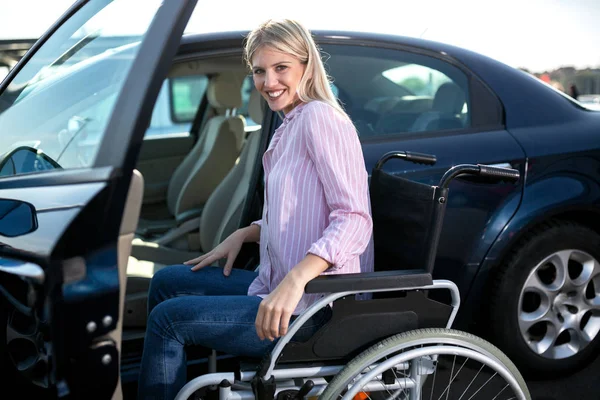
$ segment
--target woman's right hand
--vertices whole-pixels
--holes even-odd
[[[211,251],[196,258],[184,262],[185,265],[194,265],[191,269],[192,271],[196,271],[206,266],[211,265],[217,261],[226,258],[227,260],[223,270],[224,276],[229,276],[233,267],[233,263],[239,253],[246,238],[246,233],[242,230],[237,230]]]

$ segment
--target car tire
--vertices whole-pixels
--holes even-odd
[[[527,233],[514,248],[493,280],[490,302],[490,317],[491,341],[507,354],[525,375],[530,377],[555,376],[575,371],[583,367],[597,355],[600,345],[600,262],[600,235],[587,227],[573,222],[552,220]]]

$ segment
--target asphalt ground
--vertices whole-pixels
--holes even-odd
[[[535,381],[531,380],[527,382],[533,400],[596,400],[600,399],[600,355],[598,358],[583,369],[571,375],[552,379]]]

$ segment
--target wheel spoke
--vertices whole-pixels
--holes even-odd
[[[519,327],[524,338],[530,347],[537,353],[541,355],[549,350],[554,344],[559,335],[563,331],[563,326],[552,309],[548,308],[542,315],[536,315],[533,313],[521,313],[519,317]],[[537,324],[545,324],[545,332],[541,338],[536,339],[530,331],[531,328]]]
[[[600,274],[600,262],[594,258],[592,258],[592,260],[590,263],[590,268],[591,270],[590,275],[588,279],[588,281],[594,278]]]
[[[534,312],[528,313],[522,312],[519,317],[519,324],[521,328],[522,333],[524,334],[534,325],[541,322],[546,322],[556,326],[556,325],[560,326],[561,325],[556,318],[554,311],[550,308],[546,308],[545,310],[541,310]]]
[[[471,386],[477,378],[484,367],[484,365],[482,364],[479,370],[472,380],[471,381],[458,400],[461,400]]]
[[[586,299],[586,289],[587,285],[579,287],[574,295],[568,298],[567,304],[575,308],[570,312],[577,313],[584,313],[590,309],[594,308],[592,304],[594,299],[589,299],[591,300]],[[598,306],[600,309],[600,302]]]
[[[450,391],[449,387],[450,388],[452,381],[452,377],[455,365],[456,360],[456,356],[454,356],[453,360],[452,369],[449,377],[450,379],[450,380],[447,387],[446,386],[445,392],[446,390],[448,391],[446,395],[446,400],[448,400],[448,398]],[[443,396],[443,393],[442,394]]]
[[[455,375],[453,375],[455,365],[456,361],[456,356],[454,356],[452,368],[449,378],[449,382],[445,389],[440,396],[439,400],[446,392],[446,398],[447,400],[450,393],[450,387],[454,381],[458,376],[466,363],[469,359],[467,357]]]
[[[399,393],[401,390],[404,394],[405,388],[401,388],[399,389],[398,389],[393,393],[391,398],[394,399]],[[394,376],[396,382],[399,382],[399,378],[396,373],[395,368],[391,368],[391,370]],[[389,391],[388,392],[389,394]]]
[[[585,287],[592,280],[600,274],[600,263],[596,259],[589,255],[582,252],[577,253],[579,260],[583,267],[581,272],[578,277],[574,279],[576,285]]]
[[[587,300],[587,304],[588,304],[592,307],[589,307],[595,310],[599,310],[600,312],[600,296],[596,295],[594,298]]]
[[[430,400],[432,400],[434,391],[435,389],[435,383],[437,371],[438,368],[437,363],[434,367],[434,372],[432,386],[430,396]]]
[[[401,393],[406,394],[406,389],[405,387],[397,389],[396,391],[392,393],[388,388],[388,386],[383,380],[383,376],[382,379],[378,381],[384,391],[389,395],[388,399],[393,399],[397,397],[397,395]],[[395,382],[400,382],[400,378],[398,377],[396,373],[395,368],[390,369],[394,375],[395,379]],[[366,372],[370,372],[372,370],[372,366],[367,366],[369,367],[365,368]],[[401,372],[401,373],[404,377],[408,376],[405,373]],[[369,397],[370,399],[370,397],[367,392],[363,392]],[[387,355],[384,359],[384,361],[388,359]]]
[[[572,342],[576,342],[579,346],[579,348],[583,348],[593,340],[588,334],[585,330],[577,329],[573,329],[568,332],[571,334]]]
[[[587,320],[584,326],[581,326],[584,314],[582,313],[579,317],[578,322],[586,336],[590,338],[590,341],[594,340],[600,331],[600,313],[596,312],[591,312],[591,314]]]
[[[538,270],[541,268],[539,266],[533,269],[533,270],[525,282],[524,286],[524,290],[531,289],[535,292],[540,294],[544,294],[548,295],[548,292],[555,292],[558,290],[558,286],[556,284],[556,278],[553,279],[552,282],[547,283],[543,281],[538,274]],[[562,279],[560,283],[562,286]]]
[[[478,390],[467,400],[470,400],[480,392],[483,388],[484,387],[497,375],[497,372],[495,372]]]
[[[561,330],[560,325],[558,328],[553,324],[548,324],[546,327],[546,334],[539,340],[533,340],[529,339],[528,343],[533,350],[538,354],[543,356],[547,355],[551,352],[556,341],[559,335]]]
[[[507,383],[500,391],[492,400],[496,400],[505,389],[509,387],[509,386]]]
[[[572,250],[564,250],[557,253],[552,257],[552,261],[557,270],[556,279],[556,287],[559,289],[564,291],[571,290],[574,286],[573,282],[571,281],[568,268],[570,259],[573,252]]]

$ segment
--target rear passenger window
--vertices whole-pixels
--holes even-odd
[[[153,110],[150,126],[146,132],[146,137],[157,136],[163,137],[167,135],[172,136],[188,135],[197,112],[202,100],[206,94],[209,82],[209,76],[201,74],[168,78],[164,81]],[[259,130],[260,126],[248,116],[248,102],[253,86],[252,77],[246,77],[243,82],[241,89],[242,99],[242,107],[235,111],[236,115],[241,115],[245,121],[246,131]]]
[[[465,74],[456,67],[436,58],[400,51],[367,47],[337,46],[323,46],[330,57],[327,62],[327,68],[334,81],[340,101],[354,122],[362,139],[374,136],[461,129],[468,128],[470,123],[468,80]]]
[[[173,78],[171,80],[172,113],[174,122],[193,122],[197,110],[202,98],[207,90],[208,82],[208,78],[204,75],[197,75],[195,76],[188,76]]]
[[[154,107],[150,125],[146,132],[146,137],[156,136],[188,135],[194,118],[202,99],[206,92],[208,84],[208,77],[205,75],[190,75],[192,76],[173,77],[166,79],[163,83]]]
[[[236,115],[241,115],[245,121],[245,132],[255,131],[261,128],[260,123],[262,121],[255,121],[250,117],[248,108],[249,104],[250,96],[254,89],[254,85],[252,76],[247,76],[244,80],[242,86],[241,92],[242,96],[242,107],[236,111]]]

